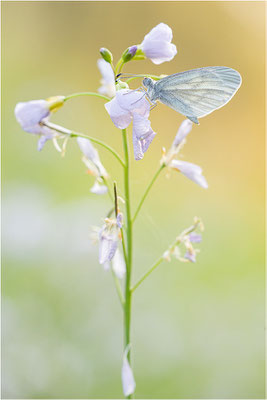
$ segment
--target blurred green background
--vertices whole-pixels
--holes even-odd
[[[146,202],[135,227],[134,252],[134,281],[138,278],[166,248],[178,233],[191,224],[195,215],[202,217],[206,228],[197,264],[165,263],[136,291],[133,304],[133,362],[137,385],[136,398],[264,398],[264,59],[264,2],[93,2],[2,2],[2,201],[3,205],[2,262],[2,398],[121,398],[122,314],[110,274],[103,271],[97,260],[97,248],[90,242],[90,225],[99,225],[110,207],[108,198],[90,194],[93,178],[86,175],[75,140],[68,142],[66,157],[62,159],[49,142],[39,154],[35,137],[22,131],[13,116],[16,102],[81,91],[98,90],[100,77],[96,64],[101,46],[109,48],[117,59],[126,47],[141,42],[150,29],[160,22],[166,22],[172,29],[178,53],[172,62],[156,66],[149,60],[132,62],[126,65],[125,72],[168,74],[202,66],[225,65],[237,69],[243,77],[242,87],[227,106],[201,120],[201,125],[194,127],[182,152],[183,159],[201,165],[210,186],[207,192],[180,174],[172,173],[170,180],[162,174]],[[122,153],[121,134],[111,122],[101,100],[83,97],[70,100],[53,118],[53,122],[102,139]],[[170,145],[184,117],[163,105],[151,112],[152,127],[158,134],[142,161],[132,161],[131,175],[133,208],[136,204],[158,165],[162,147]],[[121,172],[118,165],[105,150],[99,149],[102,161],[122,189]]]

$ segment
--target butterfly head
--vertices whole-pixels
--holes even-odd
[[[147,77],[143,79],[143,84],[144,86],[147,90],[148,97],[151,98],[153,97],[154,89],[154,84],[155,82],[150,78]]]

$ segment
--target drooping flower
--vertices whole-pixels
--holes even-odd
[[[14,112],[17,120],[21,126],[23,130],[29,133],[41,136],[38,142],[38,151],[42,150],[43,147],[47,140],[55,138],[61,135],[57,131],[44,125],[49,121],[49,117],[52,111],[55,111],[64,104],[64,96],[56,96],[50,98],[46,100],[34,100],[26,102],[21,102],[16,105]]]
[[[154,64],[160,64],[166,61],[171,61],[177,53],[177,50],[175,45],[171,43],[173,37],[172,33],[172,29],[167,25],[163,23],[160,23],[151,30],[145,37],[143,41],[140,46],[140,48],[146,56],[146,57],[151,59]]]
[[[105,104],[105,107],[116,127],[123,129],[127,128],[133,119],[133,139],[134,155],[136,160],[143,159],[144,155],[156,134],[152,129],[148,119],[150,110],[150,105],[144,94],[144,93],[137,91],[124,89],[117,92],[115,98]]]
[[[103,266],[105,270],[109,270],[111,267],[118,279],[123,279],[124,276],[126,272],[126,267],[124,259],[118,247],[111,261],[106,261]]]
[[[125,396],[128,396],[134,393],[136,385],[132,369],[131,368],[127,357],[129,350],[129,345],[128,345],[125,350],[123,356],[123,361],[121,375],[122,380],[123,392]]]
[[[94,184],[90,191],[95,194],[105,194],[108,190],[107,186],[103,184],[103,179],[107,178],[108,176],[107,172],[100,160],[98,152],[94,147],[89,139],[78,137],[77,140],[80,149],[84,155],[82,159],[84,163],[87,167],[90,174],[94,176],[96,179]]]
[[[164,150],[161,162],[163,164],[170,169],[172,169],[180,172],[187,177],[199,185],[204,188],[208,188],[208,184],[205,178],[202,174],[202,168],[192,163],[175,159],[174,158],[179,152],[185,143],[186,141],[186,137],[190,132],[192,128],[192,122],[187,119],[182,122],[179,128],[171,147],[166,154],[165,149]]]
[[[106,95],[110,97],[114,97],[116,93],[115,82],[114,73],[110,63],[106,61],[103,59],[99,59],[97,62],[98,67],[102,76],[101,82],[102,86],[98,89],[98,92],[104,95]]]

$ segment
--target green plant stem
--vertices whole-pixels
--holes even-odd
[[[117,75],[121,70],[124,64],[122,58],[120,58],[116,65],[114,73],[115,77],[117,76]]]
[[[112,99],[108,97],[100,94],[101,93],[89,92],[78,92],[80,93],[76,93],[66,96],[64,99],[64,101],[66,101],[73,98],[83,96],[92,96],[104,99],[105,100],[109,101]]]
[[[70,137],[79,137],[83,138],[88,139],[92,142],[97,144],[103,147],[111,153],[120,163],[124,168],[124,163],[120,156],[117,153],[117,152],[108,145],[101,141],[95,138],[91,137],[90,136],[75,132],[72,131],[55,124],[50,122],[43,122],[42,124],[55,131],[60,133],[64,135],[68,135]]]
[[[131,219],[130,196],[129,169],[129,153],[128,148],[127,133],[125,128],[122,131],[123,144],[125,157],[124,180],[125,201],[126,213],[126,219],[127,227],[126,225],[127,239],[127,263],[125,289],[124,317],[124,349],[130,344],[130,337],[131,315],[131,297],[132,293],[130,287],[131,289],[131,279],[132,257],[132,223]],[[129,364],[131,364],[130,349],[127,356]],[[132,394],[126,398],[132,398]]]
[[[163,163],[156,172],[147,188],[140,201],[138,205],[132,221],[133,222],[134,222],[145,200],[149,192],[157,178],[162,170],[163,170],[165,166]]]
[[[112,275],[114,280],[117,293],[121,304],[124,309],[125,300],[122,292],[122,291],[120,283],[115,273],[111,267],[112,273]]]
[[[131,290],[132,293],[136,290],[139,285],[153,272],[164,259],[162,255],[153,265],[139,280],[133,287]]]

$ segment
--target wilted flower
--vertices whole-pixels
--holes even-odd
[[[200,243],[202,240],[202,235],[200,234],[198,234],[194,232],[193,232],[189,234],[189,239],[191,243]]]
[[[113,259],[117,249],[119,240],[120,230],[119,232],[119,227],[116,220],[108,218],[106,218],[104,222],[105,222],[103,227],[102,228],[99,233],[99,263],[101,264],[105,264]]]
[[[29,133],[39,135],[40,137],[38,144],[38,151],[42,150],[44,145],[47,140],[52,139],[60,135],[57,131],[48,127],[44,125],[47,122],[51,112],[56,110],[63,105],[64,101],[64,96],[56,96],[50,98],[46,100],[34,100],[26,102],[21,102],[16,105],[14,112],[17,120],[21,126],[23,130]]]
[[[149,119],[150,105],[148,101],[145,97],[144,93],[138,91],[128,90],[121,90],[116,93],[116,97],[104,105],[116,127],[120,129],[126,129],[133,119],[133,139],[134,155],[136,160],[142,159],[156,133],[152,130]]]
[[[186,249],[186,254],[185,252],[184,258],[180,257],[179,256],[180,261],[185,261],[196,262],[196,256],[199,251],[199,250],[194,248],[192,244],[193,243],[200,243],[202,240],[202,235],[194,232],[192,232],[188,235],[183,235],[181,238],[181,243],[183,243]]]
[[[126,272],[126,267],[124,259],[118,247],[112,259],[110,263],[110,261],[105,262],[104,265],[103,264],[105,270],[109,270],[111,267],[118,279],[123,279],[124,276]]]
[[[196,233],[196,229],[201,231],[205,229],[202,222],[199,218],[195,217],[194,220],[194,225],[185,230],[178,236],[173,244],[164,252],[162,257],[167,261],[171,262],[171,256],[173,256],[180,261],[185,262],[196,262],[196,254],[200,251],[193,247],[192,243],[200,243],[202,240],[202,236],[200,233]],[[181,251],[179,247],[182,245],[185,247],[186,252],[185,252],[184,256],[181,256]]]
[[[123,392],[125,396],[128,396],[134,393],[136,385],[133,374],[132,370],[128,361],[127,357],[129,350],[129,345],[128,345],[125,350],[123,356],[123,361],[121,375],[122,380]]]
[[[103,59],[99,59],[97,62],[98,67],[102,76],[101,82],[102,86],[98,89],[98,92],[104,95],[106,95],[110,97],[114,97],[116,93],[115,82],[114,73],[110,63],[106,61]]]
[[[163,23],[160,23],[149,32],[145,37],[143,41],[140,46],[140,50],[141,49],[148,59],[149,57],[154,64],[160,64],[166,61],[171,61],[177,53],[177,50],[175,45],[171,43],[173,37],[172,33],[172,29],[167,25]]]

